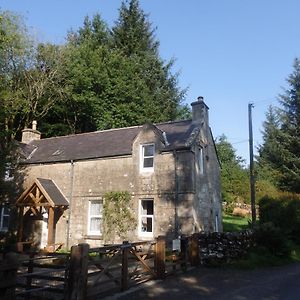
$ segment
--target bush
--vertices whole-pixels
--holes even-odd
[[[274,198],[266,196],[262,198],[259,202],[260,224],[272,222],[274,226],[278,228],[287,236],[296,242],[300,242],[300,199],[299,195],[291,194],[287,193],[283,193],[280,197]]]
[[[277,256],[286,256],[290,254],[290,250],[288,237],[285,234],[281,229],[275,226],[272,222],[268,222],[260,225],[255,229],[254,234],[255,240],[258,248],[264,247],[270,254]]]

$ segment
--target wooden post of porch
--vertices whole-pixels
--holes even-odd
[[[48,234],[47,247],[48,251],[51,250],[52,250],[51,247],[55,242],[55,232],[54,215],[54,207],[49,207],[48,218]]]

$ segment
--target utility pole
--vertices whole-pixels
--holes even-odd
[[[255,198],[255,179],[254,172],[253,153],[253,139],[252,120],[252,109],[254,106],[254,104],[249,102],[248,107],[248,111],[249,131],[249,144],[250,164],[250,182],[251,202],[252,221],[252,225],[253,227],[256,222],[256,217]]]

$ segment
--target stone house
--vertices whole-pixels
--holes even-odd
[[[23,130],[21,147],[25,157],[21,162],[22,186],[23,192],[15,203],[19,212],[18,241],[31,239],[40,247],[63,243],[66,248],[77,243],[86,242],[93,246],[103,245],[102,216],[104,193],[111,191],[128,191],[131,196],[133,214],[137,225],[136,229],[128,235],[129,240],[153,239],[159,235],[167,235],[172,238],[201,231],[222,231],[222,223],[220,180],[220,167],[208,119],[208,107],[200,96],[197,101],[192,103],[192,120],[175,121],[157,124],[151,124],[65,136],[41,139],[41,134],[33,122],[33,128]]]

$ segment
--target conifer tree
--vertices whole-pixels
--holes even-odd
[[[295,58],[294,65],[294,69],[287,80],[289,87],[285,90],[283,94],[279,95],[279,99],[281,106],[278,110],[270,109],[267,114],[267,119],[264,124],[263,139],[263,143],[259,149],[259,156],[258,160],[260,165],[260,170],[268,170],[275,183],[280,189],[300,193],[300,61]]]

